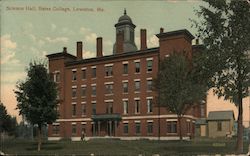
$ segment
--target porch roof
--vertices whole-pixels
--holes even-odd
[[[95,121],[111,120],[121,120],[121,115],[117,113],[113,114],[100,114],[92,115],[92,120]]]

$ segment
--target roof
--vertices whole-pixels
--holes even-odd
[[[231,120],[231,119],[235,120],[234,114],[235,113],[231,110],[227,111],[215,111],[209,112],[207,120],[211,121],[220,120]]]
[[[196,120],[195,124],[198,125],[206,125],[207,123],[206,119],[204,118],[200,118]]]
[[[169,37],[183,34],[187,35],[191,40],[195,38],[187,29],[182,29],[180,30],[173,31],[162,33],[157,34],[155,35],[159,38],[164,37]]]
[[[152,48],[141,51],[143,50],[141,50],[130,52],[126,52],[124,53],[111,55],[100,57],[89,58],[89,59],[76,60],[69,62],[65,63],[66,66],[68,66],[82,64],[94,62],[98,62],[102,61],[113,60],[119,58],[129,57],[131,56],[142,55],[146,54],[159,52],[159,48],[158,47],[156,48]]]
[[[126,10],[125,8],[124,13],[124,15],[120,17],[117,24],[115,24],[115,27],[123,25],[130,25],[135,28],[136,27],[133,23],[131,18],[127,15]]]
[[[119,114],[95,114],[97,115],[92,115],[92,119],[95,121],[106,120],[121,120],[121,115]]]
[[[61,57],[68,57],[74,59],[76,59],[76,56],[72,55],[68,53],[62,52],[58,52],[60,53],[55,53],[47,55],[46,55],[50,60],[50,58]]]

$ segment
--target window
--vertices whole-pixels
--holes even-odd
[[[123,123],[123,132],[124,134],[128,134],[128,123]]]
[[[60,105],[58,104],[55,109],[56,109],[57,114],[60,116]]]
[[[86,95],[86,86],[82,86],[81,89],[81,97],[85,97]]]
[[[139,114],[140,112],[140,100],[135,100],[135,114]]]
[[[60,125],[58,124],[53,124],[52,127],[52,134],[57,135],[59,134],[60,129]]]
[[[152,113],[153,111],[153,99],[147,99],[147,113]]]
[[[77,96],[77,88],[72,88],[72,98],[76,98]]]
[[[187,133],[190,133],[191,131],[191,122],[189,121],[187,121]]]
[[[140,134],[141,132],[141,127],[140,123],[135,123],[135,130],[136,134]]]
[[[96,102],[92,102],[92,115],[95,115],[96,113]]]
[[[111,102],[107,102],[106,105],[106,113],[108,114],[112,114],[113,112],[113,103]]]
[[[123,93],[128,93],[128,82],[123,82]]]
[[[217,131],[222,131],[222,123],[223,122],[219,121],[217,123]]]
[[[105,85],[106,91],[105,89],[105,94],[113,94],[113,84],[107,84]]]
[[[54,82],[60,82],[60,72],[58,71],[56,71],[54,75]]]
[[[123,64],[123,74],[128,74],[128,64],[126,63],[127,64]]]
[[[128,101],[126,100],[124,101],[123,102],[123,114],[128,114]]]
[[[86,79],[86,69],[82,69],[82,79]]]
[[[76,135],[76,129],[77,131],[76,125],[77,124],[72,124],[72,135]]]
[[[152,70],[153,60],[147,60],[147,72],[151,72]]]
[[[147,91],[152,91],[153,89],[152,80],[147,80]]]
[[[201,110],[200,114],[201,112],[201,117],[205,117],[205,105],[203,104],[201,105],[200,106],[200,112]]]
[[[96,67],[92,67],[92,78],[96,78]]]
[[[96,86],[92,86],[92,96],[96,96]]]
[[[105,76],[112,76],[113,74],[112,66],[106,66],[105,69]]]
[[[72,72],[72,81],[76,81],[77,75],[76,74],[76,70],[75,70],[73,71]]]
[[[177,121],[167,121],[167,133],[177,133]]]
[[[140,81],[135,81],[135,92],[140,92]]]
[[[135,62],[135,73],[140,73],[140,62]]]
[[[153,132],[153,122],[147,122],[147,132],[148,134],[152,134]]]
[[[86,123],[82,123],[81,126],[81,132],[87,133],[86,132]]]
[[[76,116],[76,104],[74,104],[76,103],[72,104],[72,116]]]
[[[87,104],[83,103],[81,105],[81,112],[82,116],[86,115],[86,105]]]

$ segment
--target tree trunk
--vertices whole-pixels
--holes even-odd
[[[38,126],[38,145],[37,150],[40,151],[41,149],[42,140],[41,139],[41,126]]]
[[[243,154],[243,123],[242,125],[243,117],[243,112],[242,103],[242,99],[243,98],[239,99],[238,108],[238,123],[237,128],[238,126],[237,131],[237,153],[241,154],[242,152]]]
[[[238,69],[237,67],[238,77],[237,82],[238,96],[237,100],[238,108],[238,123],[237,128],[238,126],[237,133],[237,153],[241,154],[242,152],[243,154],[243,112],[242,101],[243,97],[242,92],[242,81],[243,83],[242,73],[241,64],[238,58],[237,57],[237,61]]]
[[[178,115],[177,119],[178,117],[178,123],[179,135],[179,139],[182,141],[183,140],[182,133],[181,118],[181,116]]]

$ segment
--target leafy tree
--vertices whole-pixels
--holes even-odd
[[[219,98],[223,97],[225,100],[229,100],[237,106],[238,110],[238,120],[237,143],[237,153],[243,153],[243,136],[242,113],[243,115],[242,99],[249,95],[248,87],[250,86],[250,62],[249,58],[250,54],[249,52],[250,48],[250,5],[247,1],[223,0],[215,1],[217,0],[202,0],[205,2],[205,6],[200,6],[200,10],[195,11],[201,21],[194,21],[195,26],[198,28],[198,36],[203,40],[205,48],[202,60],[200,63],[202,74],[209,78],[208,86],[212,88],[214,92]]]
[[[47,71],[45,64],[35,62],[30,64],[27,70],[27,79],[23,82],[17,82],[17,90],[15,91],[18,104],[17,105],[18,110],[19,108],[19,113],[25,117],[27,121],[34,125],[38,125],[38,151],[40,151],[42,142],[41,137],[41,130],[43,125],[50,124],[56,120],[58,116],[56,109],[57,103],[58,103],[57,98],[57,88],[56,84],[50,77]]]
[[[6,132],[10,135],[15,135],[15,133],[17,122],[15,117],[11,117],[7,112],[6,107],[2,104],[4,103],[0,103],[0,133],[5,132]]]
[[[158,98],[160,106],[166,107],[170,112],[177,114],[178,120],[178,124],[179,134],[180,140],[182,140],[181,119],[185,113],[189,108],[195,104],[199,104],[201,100],[203,100],[206,94],[206,87],[200,83],[197,83],[195,77],[192,66],[185,56],[181,53],[174,52],[173,54],[161,61],[160,65],[160,69],[157,77],[154,84],[157,92],[158,92]]]

